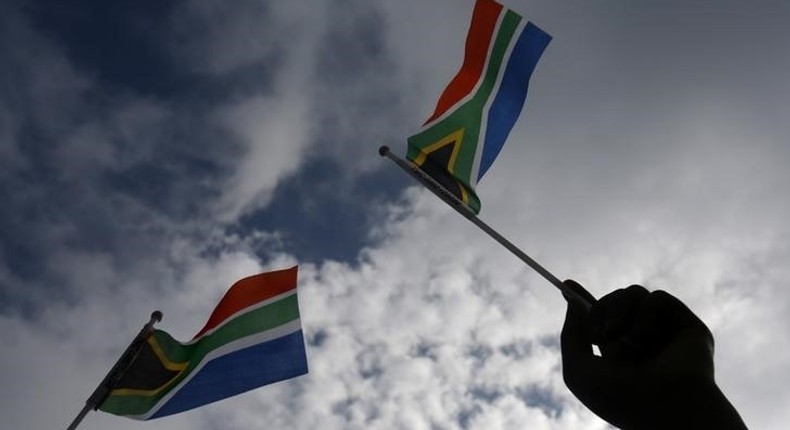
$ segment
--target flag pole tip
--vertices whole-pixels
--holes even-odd
[[[378,151],[380,156],[384,157],[385,156],[391,151],[387,145],[382,145],[379,149]]]
[[[163,317],[163,313],[161,311],[157,310],[155,310],[151,315],[151,319],[152,321],[161,322]]]

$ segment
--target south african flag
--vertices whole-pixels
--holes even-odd
[[[149,336],[132,364],[99,407],[103,411],[142,420],[166,416],[194,408],[268,384],[308,373],[307,364],[296,293],[297,267],[265,273],[245,278],[235,283],[225,294],[205,325],[190,342],[181,343],[162,330],[156,330]]]
[[[439,98],[435,111],[425,123],[421,132],[408,139],[407,158],[476,213],[480,211],[480,202],[474,190],[477,183],[494,161],[522,110],[527,94],[529,80],[543,51],[551,40],[551,36],[513,11],[492,0],[477,0],[466,40],[464,61],[460,69]]]

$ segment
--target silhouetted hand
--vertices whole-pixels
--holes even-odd
[[[714,380],[713,337],[704,323],[678,299],[663,291],[650,292],[641,286],[634,285],[606,295],[589,309],[576,300],[568,299],[568,307],[561,340],[564,378],[567,386],[590,410],[613,425],[625,430],[666,429],[724,430],[747,429],[737,412],[719,389]],[[566,285],[594,301],[587,291],[573,281],[565,281]],[[598,345],[601,357],[593,355],[592,344]]]

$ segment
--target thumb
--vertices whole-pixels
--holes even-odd
[[[591,371],[595,357],[593,352],[589,329],[589,308],[579,300],[566,295],[566,299],[568,303],[565,320],[561,335],[561,343],[563,370],[563,374],[566,384],[573,392],[579,384],[584,382],[585,375]],[[563,283],[570,288],[584,296],[589,296],[595,302],[594,298],[579,284],[571,280],[567,280]]]

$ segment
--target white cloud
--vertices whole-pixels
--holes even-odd
[[[183,340],[194,334],[229,283],[253,272],[295,264],[300,256],[274,254],[261,266],[255,247],[283,240],[277,232],[259,232],[251,239],[225,234],[222,226],[266,205],[279,181],[298,171],[313,150],[330,156],[320,128],[331,124],[340,154],[371,154],[359,170],[372,169],[377,138],[403,138],[410,132],[397,124],[419,124],[459,64],[471,1],[364,4],[330,12],[328,3],[244,4],[238,8],[191,2],[181,31],[195,40],[173,40],[171,49],[196,73],[229,80],[250,67],[266,71],[266,85],[239,93],[195,116],[229,132],[243,148],[220,163],[228,177],[182,178],[183,183],[207,180],[216,194],[201,196],[195,218],[188,222],[135,196],[106,192],[88,171],[99,168],[118,171],[163,155],[159,145],[174,135],[159,132],[178,112],[167,102],[130,97],[108,103],[110,111],[86,118],[65,110],[93,87],[52,46],[32,36],[29,29],[15,30],[43,50],[12,50],[18,63],[30,66],[29,98],[45,132],[66,125],[57,158],[79,186],[63,188],[77,201],[64,218],[55,210],[36,220],[33,241],[43,243],[47,279],[20,280],[5,262],[12,250],[3,250],[0,277],[6,297],[25,297],[29,308],[2,309],[0,334],[2,379],[14,394],[0,409],[8,428],[58,428],[73,416],[127,341],[157,306],[166,312],[161,327]],[[666,289],[682,298],[708,322],[716,336],[718,380],[752,428],[781,429],[789,422],[786,360],[790,359],[788,272],[787,132],[781,97],[766,100],[766,87],[786,88],[786,77],[769,74],[787,59],[778,55],[760,71],[764,85],[740,87],[737,98],[724,91],[740,83],[741,67],[711,78],[700,93],[665,76],[686,77],[683,64],[668,64],[646,77],[630,46],[611,34],[610,17],[596,4],[596,15],[581,14],[576,5],[535,4],[556,37],[534,77],[528,107],[498,162],[480,186],[484,219],[562,278],[575,277],[599,295],[633,282]],[[373,243],[354,264],[328,261],[300,268],[300,299],[311,370],[309,375],[147,425],[103,414],[91,414],[81,428],[140,428],[151,425],[169,428],[347,428],[603,429],[605,425],[582,407],[561,383],[557,342],[565,305],[553,287],[428,193],[409,188],[400,204],[383,209],[384,221],[371,232]],[[365,23],[381,23],[381,58],[362,64],[324,50],[331,35],[364,49]],[[0,154],[16,168],[26,164],[18,143],[20,116],[5,103],[0,111]],[[96,221],[95,235],[105,232],[90,213],[119,227],[112,246],[85,246],[78,223]],[[367,106],[379,106],[374,93],[392,79],[400,90],[395,106],[363,124]],[[23,210],[46,205],[56,192],[32,186],[16,196]],[[319,80],[327,56],[339,70],[360,66],[359,73]],[[726,51],[707,50],[719,60],[694,62],[697,71],[730,64]],[[665,28],[645,38],[655,50]],[[69,102],[49,108],[60,97]]]
[[[600,422],[578,408],[560,382],[557,338],[563,312],[562,300],[547,286],[534,287],[521,266],[505,260],[509,257],[493,244],[483,241],[477,246],[461,246],[477,234],[428,195],[412,193],[410,203],[415,205],[414,214],[385,227],[391,240],[374,249],[368,249],[359,267],[329,262],[320,266],[303,266],[300,271],[300,303],[309,345],[311,374],[296,381],[300,390],[259,390],[253,395],[261,400],[241,413],[230,402],[216,406],[228,416],[236,414],[239,427],[254,421],[256,416],[269,416],[292,428],[308,428],[325,419],[325,426],[336,428],[462,428],[461,423],[476,428],[513,428],[529,423],[538,428],[579,428],[580,418],[588,428],[603,428]],[[556,412],[542,410],[541,401],[529,404],[522,395],[530,386],[542,392],[572,417],[554,422]],[[294,411],[283,412],[282,403],[294,403]]]
[[[267,206],[275,187],[284,176],[295,171],[304,156],[304,151],[308,148],[309,127],[305,112],[304,100],[297,96],[291,99],[280,99],[264,97],[258,97],[241,102],[220,113],[221,120],[235,134],[241,138],[247,149],[235,176],[225,185],[225,189],[217,209],[222,220],[229,221],[237,219],[243,212]]]
[[[232,83],[234,76],[249,69],[258,71],[255,81],[261,83],[240,89],[229,96],[229,101],[217,107],[213,114],[213,121],[232,135],[243,148],[234,174],[223,186],[223,193],[214,206],[219,220],[230,223],[243,214],[266,206],[280,180],[295,172],[305,157],[319,125],[310,115],[314,82],[320,73],[316,65],[325,24],[322,20],[327,6],[320,2],[308,5],[296,2],[269,3],[243,2],[230,8],[196,0],[179,9],[175,41],[171,44],[174,55],[187,57],[189,67]]]

